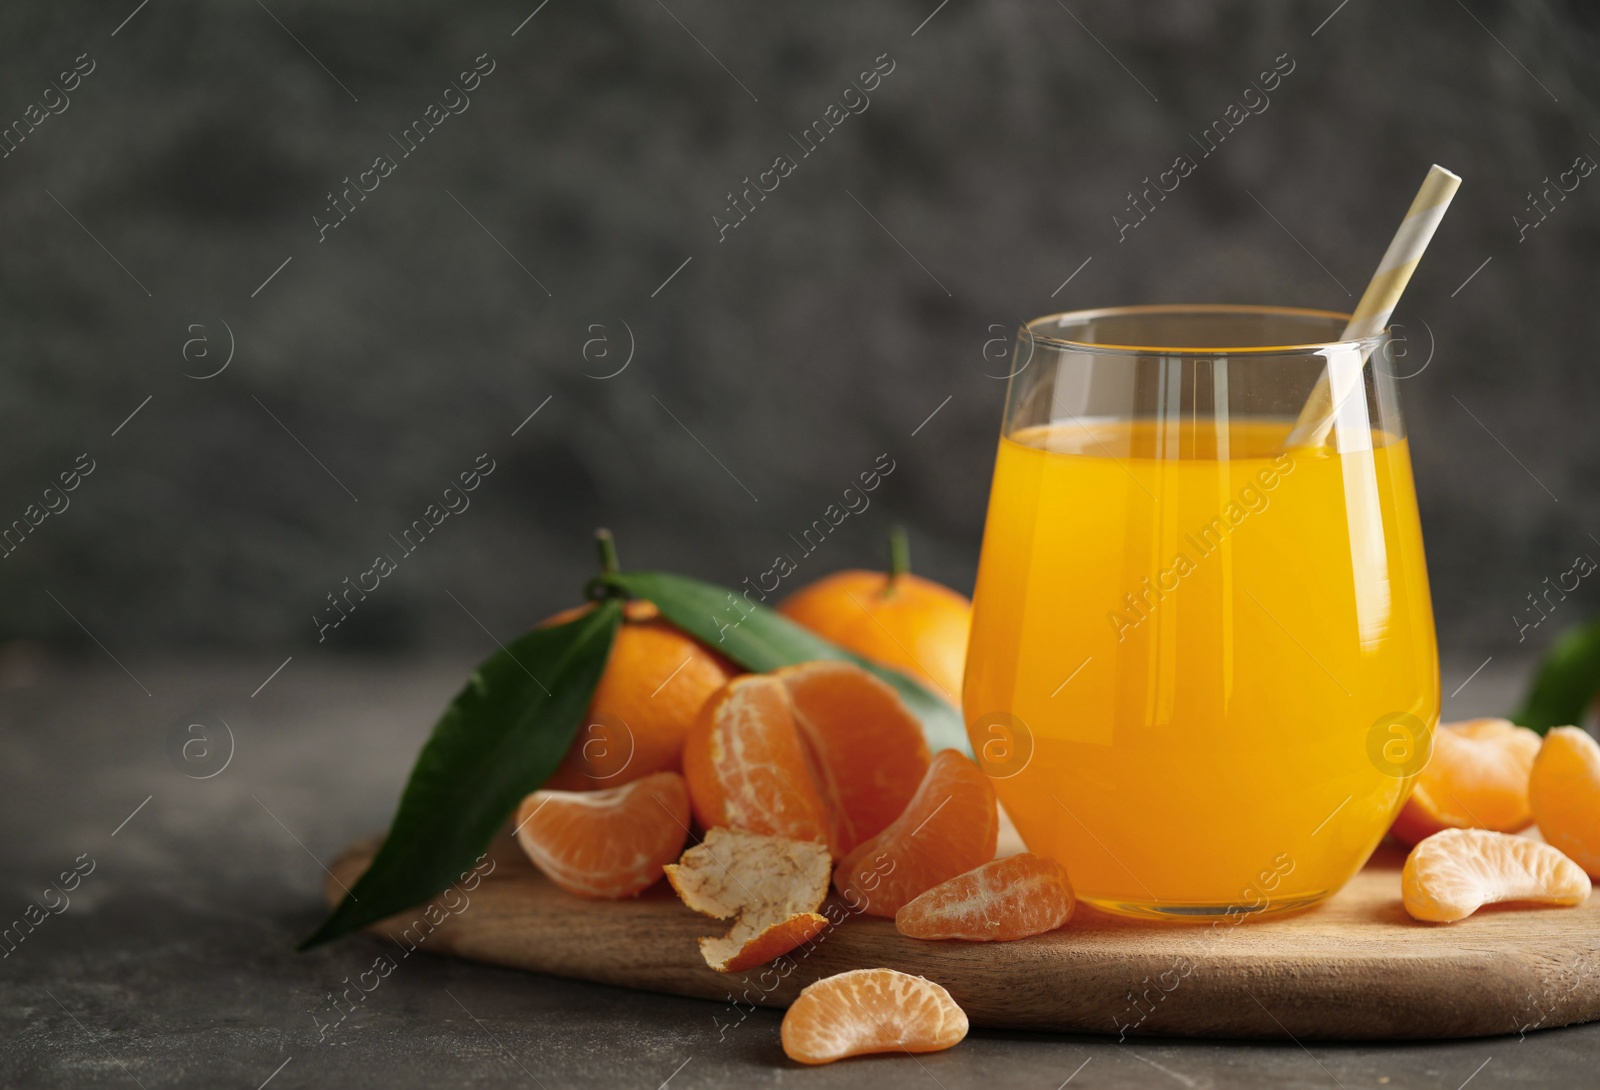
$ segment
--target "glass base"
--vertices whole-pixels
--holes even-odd
[[[1080,897],[1079,901],[1107,914],[1144,920],[1157,920],[1169,923],[1209,923],[1219,921],[1232,923],[1244,920],[1256,920],[1280,916],[1304,910],[1319,903],[1332,894],[1333,890],[1324,890],[1269,901],[1253,908],[1237,904],[1215,904],[1168,902],[1133,902]]]

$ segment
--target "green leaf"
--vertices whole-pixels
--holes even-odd
[[[831,643],[775,612],[728,589],[687,577],[661,572],[633,572],[604,575],[597,581],[614,587],[631,596],[653,601],[668,621],[749,670],[764,672],[783,666],[822,659],[841,659],[856,663],[894,687],[922,724],[931,749],[953,748],[971,755],[963,720],[957,710],[921,683],[900,672],[875,663]]]
[[[1600,690],[1600,618],[1587,624],[1569,628],[1558,638],[1541,663],[1522,706],[1513,716],[1515,722],[1543,733],[1556,726],[1579,724]]]
[[[470,869],[520,801],[547,781],[567,752],[598,684],[622,618],[622,603],[610,600],[569,623],[533,630],[482,663],[442,715],[414,765],[387,838],[366,872],[324,922],[299,948],[304,950],[431,899]]]

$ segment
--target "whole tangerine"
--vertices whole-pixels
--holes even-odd
[[[959,708],[971,617],[971,601],[952,589],[911,573],[905,532],[897,526],[890,536],[890,565],[887,573],[853,569],[826,576],[796,591],[778,605],[778,612],[827,640],[874,661],[902,671],[927,684],[948,701]]]
[[[684,741],[705,700],[741,671],[735,665],[661,618],[658,608],[646,600],[627,601],[623,619],[586,715],[565,758],[544,787],[555,790],[582,791],[616,787],[661,771],[681,772]],[[542,623],[542,627],[569,622],[595,608],[593,602],[555,614]],[[611,551],[602,545],[602,556]]]

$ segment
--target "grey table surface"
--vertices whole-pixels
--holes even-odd
[[[779,1048],[779,1012],[757,1011],[730,1032],[719,1030],[717,1003],[626,991],[427,956],[405,962],[336,1031],[321,1033],[312,1012],[326,1015],[326,993],[369,965],[382,947],[363,936],[298,955],[292,947],[319,919],[322,866],[347,840],[384,826],[413,755],[469,664],[366,662],[296,657],[255,694],[277,663],[195,662],[135,666],[137,677],[109,663],[60,664],[0,651],[0,796],[5,922],[21,915],[65,869],[94,866],[67,898],[49,894],[46,919],[0,962],[0,1080],[6,1087],[155,1087],[438,1086],[906,1087],[1226,1087],[1593,1087],[1600,1079],[1600,1024],[1488,1039],[1386,1045],[1108,1038],[978,1030],[945,1054],[862,1059],[810,1070],[788,1062]],[[1511,701],[1518,675],[1492,664],[1445,706],[1448,719],[1500,711]],[[209,744],[181,733],[191,721],[213,725]],[[1444,670],[1446,693],[1472,670]]]

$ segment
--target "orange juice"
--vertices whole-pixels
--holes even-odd
[[[1337,889],[1365,862],[1400,806],[1420,761],[1395,763],[1394,740],[1408,722],[1424,754],[1439,706],[1435,636],[1406,440],[1374,431],[1371,442],[1277,453],[1291,422],[1139,419],[1022,428],[1000,442],[977,585],[964,706],[974,745],[1029,847],[1062,860],[1080,897],[1116,912],[1199,918],[1297,907]]]

